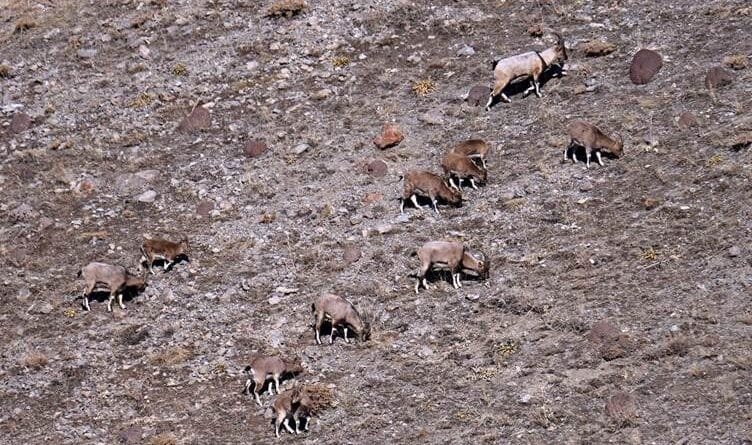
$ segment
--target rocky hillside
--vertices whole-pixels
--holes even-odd
[[[124,444],[371,443],[506,443],[752,444],[752,365],[751,154],[752,7],[745,0],[654,2],[560,0],[322,1],[158,0],[50,1],[0,0],[0,337],[0,443]],[[310,433],[275,439],[267,394],[260,409],[243,390],[245,364],[257,352],[298,356],[310,371],[297,379],[330,391],[334,405],[312,420]],[[465,190],[463,207],[399,212],[400,175],[416,167],[440,172],[439,159],[452,144],[472,137],[492,141],[487,186]],[[136,269],[143,237],[181,238],[190,238],[190,260],[149,278],[147,290],[110,314],[102,297],[84,313],[77,271],[89,261],[105,261]],[[512,101],[483,110],[494,59],[553,45],[553,31],[563,35],[569,50],[568,76],[547,79],[540,98],[510,88]],[[438,275],[429,290],[414,294],[415,248],[433,239],[459,240],[492,259],[488,281],[465,280],[457,291]],[[310,304],[322,291],[341,294],[375,317],[371,341],[315,346]],[[589,167],[562,161],[568,122],[581,118],[625,139],[625,156]],[[663,66],[645,85],[630,81],[630,62],[642,47],[658,52]],[[381,150],[373,142],[385,123],[397,123],[405,137],[398,145]],[[474,85],[480,96],[463,99]]]

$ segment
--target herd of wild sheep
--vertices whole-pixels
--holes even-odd
[[[449,150],[441,160],[444,177],[425,170],[409,171],[403,175],[404,186],[400,204],[401,214],[408,201],[420,209],[418,197],[429,200],[433,211],[439,214],[438,203],[461,206],[463,182],[475,189],[487,182],[486,160],[490,149],[489,143],[479,139],[472,139],[460,143]],[[298,360],[289,360],[283,357],[257,355],[245,369],[247,379],[243,393],[252,394],[257,404],[262,407],[260,396],[266,386],[271,396],[276,388],[277,396],[271,405],[275,415],[275,434],[279,437],[281,426],[291,433],[299,434],[302,428],[307,431],[310,418],[317,410],[315,397],[306,386],[296,384],[288,391],[280,392],[280,379],[296,376],[304,371],[304,365]],[[188,261],[189,241],[185,238],[178,242],[156,239],[146,239],[143,244],[138,268],[142,275],[131,274],[123,267],[93,261],[78,272],[85,282],[82,307],[90,311],[90,297],[95,292],[109,292],[107,310],[112,312],[112,304],[116,299],[120,308],[124,309],[123,294],[142,292],[146,286],[147,268],[153,275],[155,263],[161,263],[165,273],[180,261]],[[420,263],[414,290],[417,294],[420,287],[428,288],[427,277],[428,272],[449,271],[453,288],[460,288],[462,275],[488,279],[490,262],[483,253],[474,251],[458,242],[429,241],[415,251]],[[554,65],[562,74],[567,56],[563,38],[556,33],[557,41],[555,45],[540,52],[533,51],[496,61],[493,68],[494,81],[486,109],[490,108],[496,99],[510,100],[502,90],[517,78],[530,78],[531,85],[523,94],[533,91],[540,97],[539,77]],[[321,344],[321,332],[326,322],[330,325],[329,344],[333,343],[335,334],[341,329],[344,340],[349,343],[350,333],[362,341],[370,339],[371,330],[370,321],[361,315],[349,301],[337,295],[327,293],[320,296],[312,303],[313,323],[316,344]],[[596,127],[584,121],[574,121],[567,128],[571,143],[564,149],[564,161],[571,155],[572,162],[577,162],[575,147],[585,148],[586,165],[589,169],[591,155],[595,154],[598,164],[603,165],[601,152],[617,158],[623,154],[623,139],[617,141],[607,136]],[[294,430],[290,425],[291,418],[295,426]]]

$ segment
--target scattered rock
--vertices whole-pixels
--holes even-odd
[[[712,67],[707,73],[705,77],[705,86],[711,90],[715,90],[716,88],[730,84],[735,78],[735,75],[729,71],[721,67]]]
[[[662,203],[659,199],[651,198],[645,198],[642,203],[643,207],[647,210],[652,210],[657,207]]]
[[[739,247],[737,246],[733,246],[728,249],[728,253],[729,257],[738,257],[741,253],[741,251]]]
[[[140,202],[147,203],[151,203],[155,201],[157,194],[157,192],[153,190],[147,190],[141,194],[136,197],[136,200]]]
[[[628,424],[634,421],[637,416],[637,409],[635,399],[631,394],[619,391],[612,395],[606,403],[605,408],[607,415],[620,424]]]
[[[590,41],[582,44],[582,49],[586,56],[591,57],[598,57],[610,54],[616,50],[616,46],[612,43],[600,41]]]
[[[678,126],[685,129],[687,128],[696,127],[699,123],[696,116],[692,112],[685,111],[679,116],[678,121]]]
[[[376,146],[378,148],[383,150],[397,145],[404,139],[404,135],[400,125],[393,123],[385,123],[382,128],[381,133],[375,138],[373,142]]]
[[[314,100],[324,100],[332,96],[333,93],[331,89],[325,88],[317,91],[316,91],[310,95],[310,98]]]
[[[209,128],[211,124],[211,119],[209,111],[204,107],[198,104],[180,123],[178,127],[178,131],[184,133],[191,133]]]
[[[51,313],[54,309],[52,304],[48,302],[42,302],[35,308],[35,312],[46,315]]]
[[[472,106],[485,105],[487,101],[491,91],[488,86],[480,85],[474,85],[467,94],[464,99],[468,104]]]
[[[27,220],[32,218],[37,214],[34,210],[29,204],[24,202],[20,204],[9,212],[9,215],[12,220]]]
[[[467,296],[466,294],[466,299],[470,301],[477,301],[480,297],[480,295],[476,294],[468,294]]]
[[[430,125],[444,125],[445,121],[441,112],[437,109],[434,109],[422,114],[417,118],[421,121],[426,123]]]
[[[26,302],[29,298],[31,296],[31,292],[29,288],[28,287],[24,287],[20,289],[19,290],[16,297],[17,301],[22,302]]]
[[[10,133],[14,134],[18,134],[23,132],[30,128],[32,124],[32,120],[30,116],[23,112],[19,112],[15,112],[11,120],[9,128]]]
[[[252,140],[247,142],[244,147],[244,151],[247,156],[251,158],[255,158],[260,156],[268,150],[268,145],[262,140]]]
[[[394,227],[390,224],[382,224],[378,226],[374,229],[380,234],[386,234],[390,233],[394,231]]]
[[[310,148],[310,144],[303,143],[296,145],[293,149],[293,153],[296,155],[300,155],[306,151]]]
[[[630,68],[630,80],[635,84],[640,85],[649,83],[662,67],[663,60],[661,55],[654,51],[647,49],[641,49],[634,55]]]
[[[457,56],[471,56],[475,54],[475,52],[474,48],[468,45],[464,45],[456,52]]]
[[[657,137],[653,132],[649,130],[643,136],[643,141],[650,147],[654,147],[658,146],[659,142],[658,138]]]
[[[209,200],[203,200],[197,205],[196,212],[199,215],[203,217],[208,217],[214,209],[214,205],[213,201]]]
[[[382,160],[378,159],[370,162],[366,165],[365,170],[367,174],[373,177],[382,177],[386,175],[388,171],[388,165]]]
[[[268,303],[271,305],[275,305],[280,303],[282,301],[282,297],[280,294],[274,293],[268,298]]]
[[[344,247],[343,255],[343,259],[348,263],[354,263],[358,261],[361,257],[362,253],[360,248],[356,245],[348,245]]]
[[[97,55],[97,50],[93,48],[82,48],[77,51],[76,54],[79,58],[84,59],[88,59],[92,58]]]
[[[144,434],[142,427],[134,425],[118,433],[118,438],[121,444],[126,445],[137,445],[142,443],[142,439]]]

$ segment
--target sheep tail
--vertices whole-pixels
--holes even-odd
[[[79,269],[77,274],[77,278],[80,278],[82,275],[82,269]]]

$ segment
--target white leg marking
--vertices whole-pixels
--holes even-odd
[[[471,187],[475,190],[479,189],[478,188],[475,183],[473,178],[470,178]]]
[[[286,417],[284,421],[283,420],[283,424],[286,429],[290,434],[294,434],[294,432],[292,428],[290,427],[289,422],[289,417]]]
[[[410,196],[412,197],[410,198],[414,205],[416,209],[419,209],[420,207],[418,203],[417,196],[418,195],[414,194]]]
[[[349,343],[348,335],[347,334],[348,330],[347,327],[344,327],[343,332],[344,332],[344,336],[346,343]]]
[[[501,95],[502,98],[505,102],[510,103],[512,102],[506,94],[502,92]]]
[[[124,294],[120,293],[117,298],[118,304],[121,309],[125,309],[125,307],[123,303],[123,295]]]
[[[485,111],[490,111],[490,107],[492,102],[493,102],[493,97],[494,97],[492,93],[491,94],[485,108],[487,110]]]
[[[600,166],[604,166],[601,156],[601,152],[600,151],[596,151],[596,157],[598,162]]]
[[[112,303],[115,297],[115,296],[111,294],[108,299],[108,304],[107,308],[108,312],[112,312]]]

